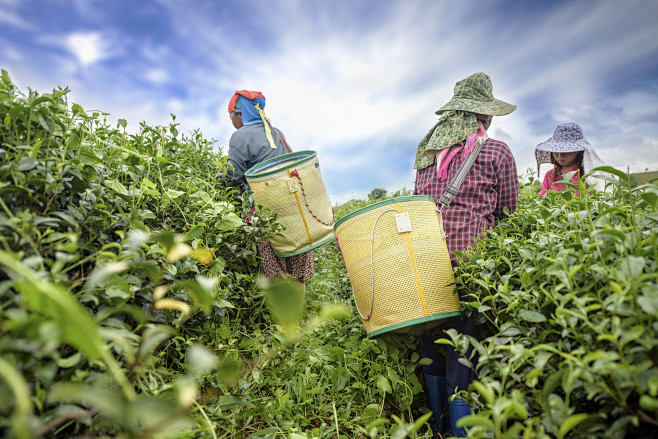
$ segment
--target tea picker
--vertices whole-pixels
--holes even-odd
[[[509,148],[505,143],[489,138],[486,131],[493,117],[511,113],[517,107],[493,98],[491,80],[485,73],[478,73],[456,83],[453,98],[436,113],[442,116],[419,144],[414,167],[417,171],[414,195],[387,200],[356,211],[338,221],[335,229],[353,289],[358,311],[369,337],[387,333],[402,333],[420,335],[421,356],[432,359],[432,364],[423,366],[429,406],[437,422],[435,430],[444,435],[449,429],[455,437],[466,436],[465,429],[456,425],[459,420],[472,412],[471,407],[456,393],[467,390],[476,375],[472,369],[459,363],[460,353],[448,345],[443,356],[434,340],[444,336],[443,330],[453,328],[463,334],[475,336],[473,316],[462,316],[459,310],[458,288],[454,284],[452,269],[459,264],[454,252],[464,250],[495,225],[495,220],[516,209],[519,189],[519,184],[515,161]]]
[[[235,92],[229,103],[228,109],[231,121],[236,129],[229,142],[227,178],[244,189],[253,191],[255,203],[269,209],[277,215],[277,221],[284,226],[283,236],[278,236],[256,244],[261,258],[261,271],[269,279],[284,277],[298,279],[304,295],[305,282],[314,275],[313,249],[333,239],[333,211],[321,177],[318,159],[314,151],[292,152],[282,133],[274,127],[264,113],[265,96],[257,91],[240,90]],[[248,222],[254,210],[253,206],[247,220]]]
[[[551,163],[554,167],[545,174],[539,195],[543,197],[549,190],[558,191],[564,190],[564,185],[557,182],[567,179],[571,175],[570,182],[577,186],[579,180],[592,170],[598,167],[606,166],[594,149],[584,136],[581,128],[578,124],[570,122],[558,125],[553,134],[548,140],[536,146],[535,151],[538,175],[542,163]],[[605,190],[605,185],[603,180],[590,175],[584,179],[585,183],[600,191]]]
[[[414,194],[430,196],[440,203],[448,250],[454,267],[460,264],[454,251],[464,251],[488,230],[494,227],[496,220],[505,216],[505,209],[512,213],[517,207],[519,184],[516,163],[509,147],[503,142],[489,138],[487,132],[494,116],[506,115],[515,110],[515,106],[494,98],[490,77],[483,73],[476,73],[456,83],[452,99],[435,113],[442,116],[417,147],[415,166],[417,170]],[[422,356],[432,358],[433,364],[423,366],[427,389],[428,402],[435,415],[449,413],[449,421],[453,436],[464,436],[467,432],[456,424],[459,419],[471,413],[471,407],[456,393],[466,391],[475,377],[475,371],[459,362],[461,354],[447,345],[444,358],[434,340],[445,335],[429,333],[420,337]],[[465,335],[475,336],[474,316],[463,316],[447,322],[440,329],[452,328]],[[438,415],[439,428],[447,429],[443,416]],[[474,357],[475,352],[468,352],[467,357]],[[471,358],[472,364],[477,364],[475,359]]]

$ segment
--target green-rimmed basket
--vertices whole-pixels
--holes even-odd
[[[390,199],[370,205],[349,214],[337,221],[334,228],[352,286],[356,305],[369,338],[390,332],[417,335],[449,318],[460,316],[459,299],[454,286],[453,272],[443,232],[440,215],[433,198],[425,196],[407,196]]]
[[[275,254],[281,257],[289,257],[309,251],[331,241],[334,237],[333,226],[335,222],[330,200],[321,176],[320,168],[316,152],[312,151],[297,151],[272,158],[253,166],[244,174],[254,194],[255,202],[277,214],[277,221],[286,228],[281,235],[269,239]]]

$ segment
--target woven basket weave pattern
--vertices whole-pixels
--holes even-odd
[[[394,199],[373,209],[366,210],[362,213],[354,212],[351,217],[337,225],[336,232],[360,313],[364,316],[372,312],[368,319],[362,319],[367,333],[387,332],[386,328],[395,326],[396,332],[406,332],[412,328],[405,327],[405,322],[418,321],[437,321],[447,313],[452,316],[459,311],[459,301],[453,285],[453,274],[446,243],[442,236],[435,203],[424,197],[418,200],[408,200],[416,197],[401,197],[407,202]],[[395,217],[397,210],[408,213],[412,228],[412,232],[398,233]],[[374,243],[372,262],[374,269],[374,305],[372,293],[371,249]]]
[[[318,160],[314,152],[311,159],[300,163],[300,157],[304,159],[310,155],[300,156],[301,153],[292,153],[290,159],[263,170],[267,175],[248,175],[247,179],[254,193],[255,202],[277,214],[277,221],[284,226],[283,236],[270,237],[270,242],[275,253],[283,257],[290,256],[308,251],[333,239],[334,233],[332,226],[333,218],[333,211],[321,174]],[[290,193],[290,179],[298,190],[294,193]],[[299,178],[288,175],[293,171],[297,171]],[[279,157],[285,159],[285,155]],[[313,218],[313,214],[319,219]],[[318,219],[326,223],[322,224]]]

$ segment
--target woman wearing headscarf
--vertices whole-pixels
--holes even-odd
[[[478,143],[482,148],[460,188],[449,205],[442,209],[443,224],[446,235],[446,243],[454,266],[459,265],[459,257],[453,253],[464,250],[495,225],[496,220],[505,216],[505,208],[510,213],[516,209],[519,190],[518,174],[514,158],[508,146],[503,142],[489,138],[487,132],[494,116],[506,115],[515,110],[515,106],[494,98],[489,76],[483,73],[476,73],[456,83],[453,98],[436,112],[441,118],[418,145],[414,167],[417,171],[414,194],[432,196],[438,203],[447,187],[454,179],[463,163]],[[455,437],[467,436],[465,429],[456,426],[457,421],[471,412],[471,407],[462,399],[456,396],[448,402],[450,396],[467,388],[475,378],[474,371],[458,362],[462,354],[450,346],[446,346],[445,357],[433,341],[444,334],[429,334],[420,337],[421,355],[434,361],[423,367],[427,391],[428,403],[438,423],[438,431],[443,434],[449,428]],[[440,331],[452,328],[463,334],[475,336],[473,316],[464,316],[442,324]]]
[[[282,133],[272,125],[264,113],[265,103],[265,96],[259,91],[240,90],[235,92],[229,103],[228,110],[231,121],[236,130],[230,138],[228,156],[228,168],[224,177],[243,190],[248,190],[249,186],[244,175],[250,168],[268,159],[290,152],[289,148]],[[296,255],[284,258],[277,256],[274,252],[268,239],[257,244],[259,255],[261,259],[261,271],[269,279],[281,277],[296,278],[301,284],[302,293],[304,293],[306,281],[312,277],[314,273],[313,250]]]
[[[564,180],[569,172],[573,172],[570,183],[577,185],[580,178],[595,168],[605,165],[583,134],[581,127],[575,123],[566,123],[558,125],[555,130],[553,136],[546,141],[537,145],[535,152],[538,172],[542,163],[553,163],[553,168],[545,175],[539,195],[544,196],[549,190],[560,191],[564,189],[564,185],[556,182]],[[585,178],[585,183],[599,191],[605,189],[604,181],[592,176]]]

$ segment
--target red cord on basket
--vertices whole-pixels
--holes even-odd
[[[308,212],[320,223],[326,226],[332,226],[335,222],[335,216],[330,223],[324,222],[315,215],[311,209],[307,201],[302,181],[297,170],[295,169],[290,172],[289,177],[296,177],[299,181],[301,190]],[[332,210],[333,213],[333,207]]]

